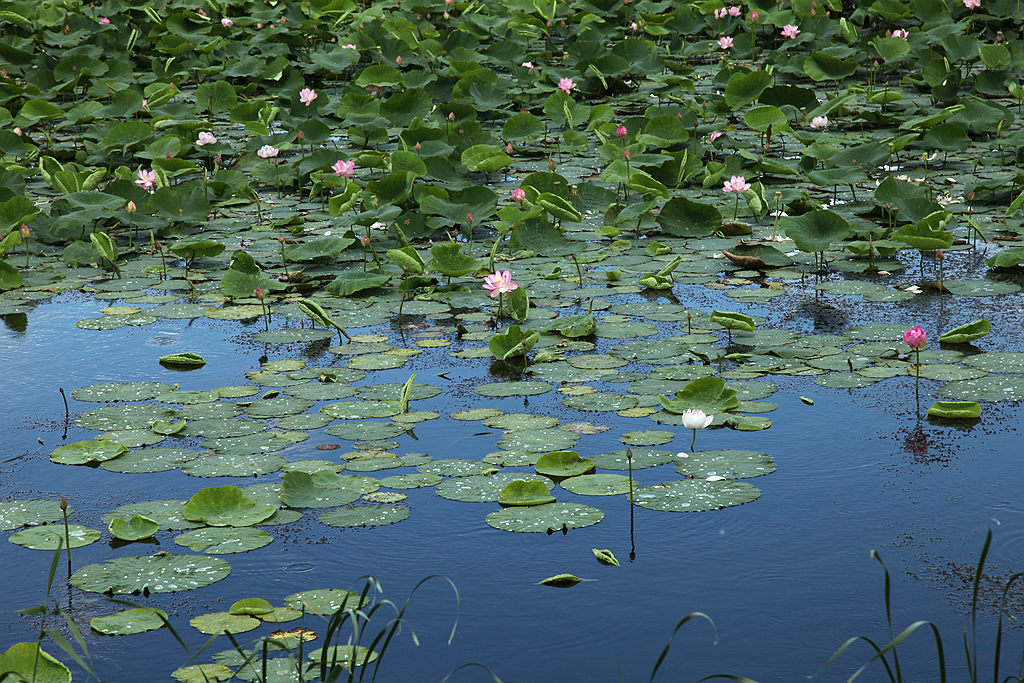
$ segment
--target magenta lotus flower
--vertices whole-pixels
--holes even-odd
[[[821,129],[826,128],[829,124],[829,119],[825,116],[814,116],[809,125],[811,129]]]
[[[741,8],[737,6],[733,6],[728,9],[728,14],[733,17],[737,17],[741,15]]]
[[[743,194],[750,190],[751,184],[747,183],[744,176],[732,176],[730,180],[725,182],[722,190],[727,193]]]
[[[797,25],[788,24],[783,27],[780,33],[784,37],[788,39],[794,39],[799,35],[800,31]]]
[[[260,158],[267,159],[277,157],[279,153],[279,149],[270,145],[263,145],[256,153]]]
[[[145,189],[150,190],[156,185],[156,171],[141,169],[138,172],[138,177],[134,182],[142,188]]]
[[[725,18],[728,14],[728,10],[725,8],[718,8],[714,10],[714,15],[715,19],[720,19]]]
[[[518,203],[522,202],[526,199],[526,195],[524,190],[520,188],[517,188],[512,191],[512,200]]]
[[[108,25],[111,23],[109,18],[105,17],[99,20],[99,24],[104,25]]]
[[[225,17],[220,20],[221,25],[226,28],[230,28],[234,25],[234,21],[229,18]]]
[[[619,125],[616,129],[616,136],[619,138],[625,138],[628,133],[627,128],[623,125]]]
[[[202,146],[210,144],[216,144],[217,140],[215,136],[211,132],[203,131],[198,134],[198,138],[196,143],[198,146]]]
[[[353,174],[355,170],[355,165],[354,161],[348,161],[338,160],[331,167],[335,175],[339,177],[350,178]]]
[[[561,78],[558,83],[558,88],[567,93],[571,93],[571,91],[577,86],[572,78]]]
[[[909,32],[904,29],[896,29],[891,32],[891,34],[888,31],[887,34],[892,36],[891,37],[901,38],[905,40],[909,38]]]
[[[714,131],[709,134],[708,142],[714,142],[715,140],[723,135],[723,133],[719,131]]]
[[[512,280],[510,270],[498,271],[486,276],[484,280],[483,288],[489,291],[491,298],[496,298],[501,294],[510,292],[518,288],[519,284]]]
[[[733,38],[729,36],[721,36],[717,42],[720,48],[724,50],[729,49],[733,47]]]
[[[311,104],[318,96],[315,90],[308,88],[304,88],[300,90],[300,102],[308,108]]]
[[[903,339],[906,344],[915,350],[924,347],[926,343],[926,332],[922,328],[914,326],[903,333]]]
[[[963,0],[963,3],[966,8],[971,10],[979,8],[982,0]]]

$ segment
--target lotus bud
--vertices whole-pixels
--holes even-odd
[[[616,136],[619,138],[625,138],[628,133],[627,128],[623,125],[619,125],[616,129]]]
[[[298,139],[301,141],[303,141],[305,136],[304,135],[304,131],[300,130],[298,132]]]
[[[402,57],[400,55],[396,57],[396,64],[400,66],[401,64],[402,66],[403,61]]]
[[[421,149],[421,144],[418,140],[415,144],[415,148],[418,153]]]
[[[137,207],[134,202],[130,200],[127,204],[125,209],[129,214],[133,214],[137,211]]]
[[[467,212],[466,217],[466,223],[472,225],[473,221],[473,217],[471,213],[472,212]]]
[[[453,121],[455,120],[455,116],[454,112],[449,112],[448,116],[447,117],[448,121]]]
[[[555,160],[551,159],[550,158],[548,166],[550,171],[555,171],[556,167]]]
[[[283,244],[285,243],[286,239],[283,235],[279,235],[276,240]]]
[[[17,135],[21,136],[23,132],[21,128],[19,127],[15,127],[13,132]],[[6,77],[6,73],[2,74]]]
[[[62,511],[66,512],[69,506],[67,498],[63,495],[61,495],[59,504]]]
[[[364,234],[360,238],[360,242],[363,247],[368,247],[370,244],[370,240],[369,236]]]
[[[631,154],[629,149],[625,149],[623,153],[623,157],[627,162],[631,160]]]
[[[20,233],[23,239],[27,239],[30,235],[30,231],[27,225],[23,223],[20,228]]]
[[[263,289],[259,287],[257,287],[255,291],[255,295],[258,300],[262,301],[265,297],[265,293]]]

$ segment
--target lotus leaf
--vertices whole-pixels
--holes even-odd
[[[285,598],[285,604],[289,608],[319,615],[329,615],[341,609],[358,609],[366,605],[368,601],[361,598],[360,594],[340,589],[316,589],[304,591],[290,595]]]
[[[230,566],[224,559],[193,555],[178,555],[160,553],[156,555],[115,558],[100,564],[87,565],[74,573],[69,581],[80,589],[92,592],[131,593],[147,590],[156,593],[182,591],[205,586],[225,578],[230,572]]]
[[[59,447],[50,454],[51,461],[56,463],[70,465],[85,465],[101,462],[115,458],[119,455],[128,451],[126,447],[119,443],[103,440],[94,440],[92,441],[82,441]]]
[[[107,526],[112,537],[129,542],[150,538],[160,529],[160,524],[154,520],[139,514],[135,514],[128,520],[118,517],[112,518]]]
[[[522,507],[511,507],[489,514],[486,520],[489,525],[500,530],[531,533],[549,533],[590,526],[599,522],[604,518],[604,513],[597,509],[586,505],[563,503],[547,503],[542,505]]]
[[[15,529],[21,526],[27,526],[43,524],[60,520],[63,514],[58,500],[32,499],[0,502],[0,530],[5,531]]]
[[[73,548],[83,547],[92,543],[99,539],[101,535],[101,531],[73,524],[68,524],[66,532],[64,525],[56,525],[37,526],[14,533],[10,538],[10,542],[32,549],[50,551],[68,547]]]
[[[635,505],[655,510],[686,512],[715,510],[748,503],[757,499],[761,493],[759,489],[747,483],[727,480],[709,481],[691,479],[670,482],[641,488],[634,496]]]
[[[572,477],[591,473],[595,468],[594,460],[586,458],[581,458],[576,451],[553,451],[539,457],[535,466],[535,470],[539,474],[550,477]]]
[[[940,342],[954,344],[969,343],[981,338],[988,334],[991,330],[991,325],[987,319],[983,318],[972,322],[961,325],[940,335]]]
[[[212,526],[251,526],[269,518],[277,510],[276,506],[257,503],[243,494],[237,487],[228,485],[203,489],[193,495],[184,507],[184,515],[186,519],[196,522],[204,522]]]
[[[936,401],[927,411],[929,416],[951,419],[976,419],[981,417],[981,407],[980,403],[972,401]]]
[[[543,579],[537,583],[540,585],[544,585],[554,587],[571,587],[585,580],[574,575],[565,573],[567,574],[560,574]]]
[[[718,414],[735,408],[738,404],[737,392],[733,389],[726,388],[725,381],[717,377],[710,376],[698,378],[676,393],[674,398],[670,399],[665,396],[659,396],[659,401],[665,410],[675,414],[681,414],[690,409],[699,409],[710,415]]]
[[[196,529],[182,534],[174,538],[176,543],[198,552],[204,552],[208,554],[224,554],[244,552],[262,547],[270,543],[273,539],[267,532],[258,529],[230,527]]]
[[[530,473],[510,472],[497,472],[492,474],[466,476],[449,479],[438,484],[436,490],[438,495],[448,499],[466,502],[495,502],[499,500],[501,492],[507,484],[514,480],[535,481],[540,481],[550,488],[554,488],[554,483],[545,477]]]
[[[93,630],[106,635],[129,635],[158,629],[165,626],[168,618],[166,612],[157,608],[142,607],[125,610],[111,615],[90,619],[90,626]]]
[[[342,475],[329,471],[320,471],[311,475],[300,471],[292,471],[284,475],[280,491],[280,499],[287,507],[308,508],[331,507],[353,503],[363,494],[375,491],[380,485],[378,481],[361,475]]]
[[[40,648],[37,643],[21,642],[13,645],[0,655],[0,670],[7,678],[12,677],[17,680],[30,681],[34,683],[71,683],[72,677],[70,670],[58,660],[48,653]]]
[[[539,505],[554,502],[556,498],[551,495],[549,488],[541,480],[527,480],[515,479],[508,483],[501,491],[498,502],[505,507]]]
[[[233,615],[227,612],[216,612],[195,617],[190,620],[190,624],[200,632],[212,635],[227,633],[244,633],[255,629],[260,625],[260,621],[250,616],[242,615]]]
[[[368,504],[370,505],[346,506],[323,512],[318,518],[321,523],[331,526],[340,527],[359,527],[388,525],[400,522],[408,518],[410,513],[409,508],[400,505],[382,504]]]

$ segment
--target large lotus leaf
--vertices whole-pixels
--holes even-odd
[[[331,526],[340,527],[368,527],[386,525],[397,523],[407,519],[410,513],[409,508],[399,505],[377,504],[340,507],[323,513],[318,518],[321,523]]]
[[[37,525],[56,521],[62,519],[63,513],[58,500],[31,499],[0,502],[0,531],[12,530],[22,526]]]
[[[512,164],[513,159],[505,153],[504,148],[494,144],[477,144],[466,148],[461,154],[461,163],[471,172],[494,172]]]
[[[489,514],[486,519],[488,525],[500,530],[531,533],[549,533],[590,526],[599,523],[604,517],[604,513],[598,509],[586,505],[565,503],[548,503],[543,505],[522,507],[511,507]]]
[[[196,223],[206,220],[210,212],[210,205],[203,184],[197,181],[191,181],[177,185],[158,188],[146,203],[147,207],[160,216],[171,220]]]
[[[805,60],[803,65],[804,71],[810,78],[816,81],[832,80],[839,81],[844,79],[855,73],[858,67],[856,62],[838,58],[823,51],[813,51]]]
[[[169,530],[195,528],[202,525],[187,520],[184,516],[183,509],[186,501],[180,500],[155,500],[123,505],[103,515],[103,522],[109,525],[114,518],[130,519],[138,514],[156,521],[162,529]]]
[[[50,460],[56,463],[70,465],[84,465],[101,462],[115,458],[128,450],[124,445],[112,441],[100,440],[88,440],[74,443],[59,447],[50,454]]]
[[[690,409],[699,409],[710,415],[719,414],[737,407],[739,402],[736,390],[726,388],[725,381],[718,377],[710,376],[696,379],[688,384],[671,399],[665,396],[659,396],[659,401],[666,411],[677,414],[681,414]]]
[[[237,487],[228,485],[203,489],[194,494],[184,507],[184,517],[190,521],[203,522],[212,526],[250,526],[263,521],[273,515],[277,508],[273,505],[259,504],[244,495]]]
[[[1024,372],[1024,352],[1018,352],[1007,351],[974,355],[964,360],[965,364],[988,372],[1003,373],[1019,373]]]
[[[943,287],[950,293],[961,296],[995,296],[1013,293],[1020,291],[1021,286],[1013,282],[988,280],[984,279],[972,279],[968,280],[943,280]]]
[[[483,266],[485,262],[483,259],[474,258],[461,252],[461,245],[456,242],[442,242],[431,247],[431,269],[449,277],[459,277],[475,271]]]
[[[272,537],[265,531],[259,529],[230,527],[196,529],[182,534],[175,538],[176,543],[198,552],[204,552],[208,554],[226,554],[244,552],[262,547],[273,541]]]
[[[420,473],[436,474],[443,476],[453,476],[457,477],[484,474],[494,470],[493,466],[486,462],[464,459],[442,459],[421,464],[417,468]]]
[[[568,396],[561,401],[566,405],[581,411],[603,412],[618,411],[636,407],[639,402],[637,398],[633,396],[608,392],[592,392],[576,396]]]
[[[13,645],[0,655],[0,676],[4,676],[4,680],[25,681],[31,681],[35,683],[71,683],[72,677],[70,670],[58,660],[48,653],[41,649],[37,643],[21,642]]]
[[[726,312],[715,310],[710,317],[710,321],[719,325],[728,330],[738,330],[746,332],[753,332],[755,329],[755,321],[749,316],[741,313],[733,312]]]
[[[570,477],[588,474],[595,469],[594,461],[588,458],[581,458],[576,451],[556,451],[547,453],[538,458],[535,469],[538,474],[550,477]]]
[[[569,478],[560,482],[561,486],[570,492],[580,495],[602,496],[624,494],[629,492],[630,486],[630,478],[625,475],[605,473],[589,474]],[[634,481],[633,485],[634,491],[638,488]]]
[[[329,471],[320,471],[311,475],[300,471],[291,471],[284,475],[279,496],[282,502],[289,507],[306,508],[333,507],[353,503],[363,494],[375,491],[380,485],[377,480],[360,475],[342,475]]]
[[[131,593],[147,590],[154,593],[174,592],[206,586],[224,578],[230,573],[230,564],[223,559],[196,555],[173,555],[166,552],[151,556],[140,556],[116,558],[101,564],[90,564],[75,572],[70,579],[71,583],[80,589],[92,592]]]
[[[498,441],[498,447],[509,450],[536,452],[542,453],[557,450],[565,450],[573,447],[580,438],[580,434],[558,429],[527,429],[508,432]]]
[[[318,258],[324,258],[337,259],[343,250],[355,243],[355,239],[347,237],[321,237],[298,244],[285,247],[285,257],[292,261],[311,261]]]
[[[635,504],[649,509],[682,512],[715,510],[727,507],[745,504],[757,499],[761,494],[759,489],[748,483],[727,480],[711,481],[689,479],[670,482],[641,488],[634,496]]]
[[[991,331],[991,325],[987,319],[983,318],[972,322],[961,325],[940,335],[940,342],[954,344],[969,343],[985,336]]]
[[[765,70],[753,70],[745,73],[741,71],[734,72],[727,82],[725,90],[725,97],[727,105],[734,111],[754,101],[773,81],[772,75]]]
[[[673,461],[674,456],[670,451],[648,448],[630,448],[628,449],[621,449],[602,454],[596,455],[592,458],[598,468],[628,471],[630,467],[634,470],[657,466]]]
[[[225,251],[225,244],[211,240],[186,240],[172,244],[168,247],[168,251],[181,258],[191,261],[216,256]]]
[[[1012,247],[1000,251],[986,260],[986,265],[991,268],[1012,268],[1021,265],[1024,261],[1024,247]]]
[[[136,401],[152,399],[159,395],[174,390],[174,385],[161,382],[125,382],[123,383],[106,383],[94,384],[79,388],[71,392],[71,397],[80,401],[100,402],[119,401]]]
[[[915,223],[904,226],[892,234],[892,239],[905,243],[912,247],[922,250],[948,249],[954,241],[954,236],[943,229],[952,217],[952,211],[936,211]]]
[[[136,634],[161,628],[166,625],[167,615],[163,610],[147,607],[142,607],[125,610],[111,615],[93,618],[89,623],[93,630],[105,635],[125,635]]]
[[[502,491],[513,480],[538,481],[543,483],[550,488],[554,488],[554,483],[549,479],[536,474],[506,471],[489,474],[453,478],[439,483],[435,489],[438,495],[447,499],[465,502],[491,502],[498,501]]]
[[[492,355],[499,360],[504,360],[516,356],[525,356],[539,339],[538,333],[532,330],[524,333],[519,326],[514,324],[509,326],[508,330],[501,334],[497,334],[492,337],[488,345]]]
[[[798,216],[787,216],[780,219],[779,224],[787,236],[791,238],[799,249],[806,252],[819,252],[828,249],[831,244],[846,237],[850,231],[850,226],[841,216],[828,210],[817,209]]]
[[[55,525],[37,526],[17,532],[9,539],[12,543],[36,550],[54,550],[67,547],[76,548],[88,545],[99,539],[101,535],[101,531],[70,523],[67,527],[67,538],[65,534],[65,528],[63,524],[53,524]]]
[[[338,272],[334,281],[328,284],[325,289],[336,296],[349,296],[361,291],[378,288],[390,281],[393,276],[389,273],[369,272],[354,270]]]
[[[252,448],[238,454],[233,453],[217,454],[199,457],[182,465],[181,470],[189,476],[207,478],[227,476],[238,477],[249,477],[272,473],[279,470],[287,462],[286,458],[270,453],[255,453]],[[276,448],[282,448],[294,442],[274,439],[273,437],[263,437],[272,443],[281,442]],[[255,440],[256,436],[250,438]]]
[[[676,460],[675,466],[678,473],[687,476],[702,479],[712,476],[721,476],[731,479],[741,479],[765,475],[775,471],[776,466],[772,457],[762,452],[747,450],[724,449],[692,452]]]
[[[261,620],[245,615],[233,615],[227,612],[217,612],[198,616],[191,619],[190,624],[202,633],[213,635],[227,632],[232,634],[248,632],[259,627]]]
[[[288,608],[321,615],[330,615],[342,609],[357,609],[367,604],[369,600],[361,598],[359,593],[338,589],[314,589],[291,594],[285,598],[285,604]]]
[[[591,314],[576,314],[578,315],[561,316],[555,319],[552,323],[548,324],[545,331],[553,331],[557,332],[563,336],[573,339],[592,335],[596,329],[596,318]]]
[[[1024,378],[1013,376],[990,376],[977,379],[950,382],[938,389],[936,393],[940,396],[958,401],[1017,401],[1024,400]]]
[[[126,541],[136,541],[151,537],[159,530],[160,524],[154,520],[139,514],[135,514],[128,520],[118,517],[112,518],[107,527],[113,538]]]
[[[544,482],[537,480],[527,480],[515,479],[507,484],[501,491],[498,502],[503,506],[526,506],[539,505],[554,502],[556,498],[550,494],[550,490]]]

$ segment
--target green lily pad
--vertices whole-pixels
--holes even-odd
[[[608,566],[620,566],[619,562],[613,553],[608,549],[601,549],[593,548],[592,551],[595,557],[599,563]]]
[[[364,494],[377,490],[381,484],[375,479],[359,475],[343,475],[328,471],[320,471],[311,475],[300,471],[292,471],[284,475],[280,491],[280,499],[286,506],[298,508],[309,508],[332,507],[351,504]]]
[[[929,416],[951,419],[976,419],[981,417],[981,406],[978,402],[968,401],[936,401],[927,411]]]
[[[491,408],[476,408],[472,409],[459,411],[451,414],[451,418],[462,421],[475,421],[497,416],[502,414],[502,410]]]
[[[206,364],[206,360],[199,354],[192,352],[181,352],[163,356],[159,358],[159,363],[166,366],[184,368],[194,368],[201,367]]]
[[[197,529],[187,532],[176,537],[174,542],[192,550],[209,554],[225,554],[245,552],[259,548],[271,543],[273,539],[266,531],[244,527],[218,527]]]
[[[1011,282],[983,280],[944,280],[942,284],[945,289],[955,295],[984,297],[985,296],[995,296],[1013,293],[1020,291],[1021,286]]]
[[[79,388],[71,392],[71,397],[79,401],[98,402],[125,401],[136,401],[152,399],[161,394],[175,389],[173,385],[160,382],[126,382],[124,383],[104,383],[94,384]]]
[[[467,476],[454,478],[443,481],[437,485],[435,490],[439,496],[452,500],[467,502],[495,502],[499,500],[502,491],[512,480],[540,481],[550,488],[554,488],[554,482],[547,478],[532,473],[510,472],[497,472],[492,474]]]
[[[244,615],[260,617],[264,615],[272,613],[274,609],[270,602],[261,598],[248,598],[234,602],[229,609],[229,614],[236,615]]]
[[[15,529],[21,526],[29,526],[58,521],[64,517],[58,500],[32,499],[25,499],[0,502],[0,530],[5,531]]]
[[[517,413],[508,413],[495,416],[489,416],[482,421],[485,426],[503,430],[542,429],[556,426],[559,422],[558,418]]]
[[[674,460],[674,455],[668,451],[648,448],[631,448],[632,455],[631,462],[632,469],[643,469],[664,464]],[[621,470],[628,470],[631,465],[627,456],[627,449],[621,449],[593,456],[593,459],[597,467],[604,469]]]
[[[963,361],[967,365],[989,372],[1000,373],[1024,373],[1024,352],[993,352],[969,357]]]
[[[76,419],[76,423],[83,428],[98,430],[112,430],[141,428],[152,424],[158,420],[170,421],[179,418],[179,412],[171,407],[152,404],[128,404],[124,405],[108,405],[80,414]]]
[[[869,386],[879,381],[878,379],[866,377],[857,373],[845,372],[837,372],[819,376],[814,379],[815,383],[819,385],[834,388],[846,389],[853,388],[861,388]]]
[[[118,443],[127,448],[131,448],[154,445],[163,441],[166,437],[155,430],[143,429],[136,430],[121,430],[100,434],[98,440]]]
[[[629,492],[630,486],[630,480],[628,476],[624,475],[604,473],[577,476],[562,480],[559,485],[571,492],[580,495],[603,496],[625,494]],[[635,492],[638,487],[634,481],[633,486]]]
[[[593,392],[577,396],[568,396],[562,400],[562,403],[569,407],[584,411],[599,412],[614,412],[635,407],[640,403],[636,397],[622,394],[602,392]]]
[[[529,396],[541,394],[551,390],[552,386],[546,382],[528,381],[512,381],[510,382],[498,382],[480,385],[475,387],[475,391],[482,395],[490,397]]]
[[[641,431],[633,431],[625,433],[620,439],[621,442],[629,446],[651,446],[662,445],[669,442],[674,438],[675,434],[672,432],[661,430],[643,430]]]
[[[457,477],[484,474],[494,469],[492,465],[480,461],[461,459],[440,459],[423,464],[417,467],[418,472],[444,476]]]
[[[167,615],[163,610],[146,607],[127,609],[111,615],[90,619],[90,626],[93,630],[105,635],[129,635],[158,629],[164,627],[166,623]]]
[[[346,364],[348,368],[359,370],[384,370],[400,368],[409,361],[409,357],[387,353],[369,354],[356,357],[352,359]]]
[[[112,537],[129,542],[140,540],[153,536],[160,528],[160,523],[143,515],[135,514],[128,520],[118,517],[112,518],[107,526]]]
[[[334,336],[333,330],[319,329],[292,329],[284,329],[264,331],[260,331],[253,335],[253,339],[258,342],[274,344],[293,343],[304,343],[331,340]]]
[[[183,510],[185,518],[191,521],[202,522],[212,526],[229,526],[242,527],[256,524],[270,517],[277,510],[276,506],[257,503],[243,494],[237,487],[228,485],[203,489],[194,494],[185,505]]]
[[[184,473],[190,476],[206,478],[227,476],[240,477],[249,477],[267,474],[280,470],[283,465],[287,463],[286,458],[270,453],[260,454],[217,454],[199,457],[184,464],[181,468]]]
[[[516,507],[506,508],[489,514],[486,519],[488,525],[500,530],[527,533],[548,533],[586,527],[599,523],[604,517],[604,513],[598,509],[586,505],[566,503],[548,503],[543,505],[524,507]]]
[[[258,628],[261,622],[253,617],[245,615],[233,615],[227,612],[216,612],[195,617],[190,620],[190,624],[200,632],[212,635],[217,634],[222,634],[226,632],[234,634],[247,632]]]
[[[280,417],[302,413],[314,405],[313,401],[290,397],[277,397],[254,402],[244,409],[248,416],[254,418],[265,418]]]
[[[354,420],[368,418],[378,418],[389,417],[399,414],[400,406],[398,401],[355,400],[351,401],[344,401],[330,404],[321,408],[322,412],[335,418],[346,420]]]
[[[169,530],[196,528],[203,525],[184,519],[184,506],[187,501],[179,500],[154,500],[123,505],[102,516],[103,522],[109,525],[114,518],[130,519],[136,515],[141,515],[157,522],[160,529]]]
[[[179,668],[172,673],[172,677],[176,680],[182,683],[218,683],[229,679],[235,674],[233,670],[221,664],[213,663],[191,665]]]
[[[522,506],[539,505],[554,502],[555,500],[546,484],[538,480],[527,480],[515,479],[508,483],[501,491],[498,502],[503,506]]]
[[[390,439],[405,434],[410,428],[409,426],[393,422],[364,420],[357,422],[348,422],[331,426],[326,430],[328,434],[342,439],[354,441],[383,440]]]
[[[160,553],[156,555],[115,558],[100,564],[87,565],[74,573],[69,581],[80,589],[92,592],[131,593],[146,590],[153,593],[175,592],[209,585],[226,577],[230,572],[230,566],[224,559],[195,555],[178,555]]]
[[[380,482],[381,486],[396,489],[410,489],[428,487],[434,486],[442,481],[444,478],[437,474],[427,473],[413,473],[415,474],[396,475],[383,478]]]
[[[124,445],[115,442],[102,440],[91,440],[78,442],[59,447],[50,454],[50,460],[58,464],[75,465],[84,465],[101,462],[115,458],[128,450]]]
[[[1005,400],[1010,401],[1024,400],[1024,378],[1011,376],[989,376],[983,378],[951,382],[939,388],[936,393],[940,396],[957,401],[983,401],[992,402]]]
[[[923,378],[944,382],[976,379],[987,376],[988,373],[977,368],[954,364],[947,364],[940,363],[936,364],[923,365],[918,369],[913,366],[906,368],[910,375],[919,375]]]
[[[63,524],[53,524],[55,525],[36,526],[14,533],[9,540],[13,543],[27,548],[39,550],[55,550],[59,548],[76,548],[88,545],[99,539],[101,535],[101,531],[73,524],[69,524],[67,528],[68,538],[65,540],[65,528]]]
[[[340,589],[315,589],[304,591],[290,595],[285,598],[285,605],[289,608],[297,610],[303,610],[307,613],[323,615],[330,615],[341,609],[359,609],[369,601],[361,599],[360,594]]]
[[[310,659],[317,663],[325,659],[329,667],[337,666],[347,670],[353,666],[361,666],[374,661],[379,657],[378,653],[361,646],[342,645],[312,650],[309,655]]]
[[[71,683],[72,677],[70,670],[58,660],[48,653],[41,649],[37,643],[21,642],[13,645],[0,655],[0,672],[13,674],[4,678],[12,678],[19,681],[33,681],[33,683]]]
[[[527,429],[508,432],[498,441],[498,447],[507,450],[517,450],[541,453],[572,448],[580,438],[580,434],[557,429]]]
[[[736,390],[727,388],[725,381],[718,377],[711,376],[698,378],[689,383],[681,390],[676,392],[675,397],[670,399],[664,396],[659,396],[659,400],[664,409],[672,413],[681,414],[690,409],[699,409],[710,415],[715,415],[735,408],[739,401]]]
[[[653,510],[684,512],[715,510],[751,502],[760,497],[761,491],[749,483],[726,480],[714,481],[691,479],[668,482],[653,486],[643,487],[634,496],[635,504]]]
[[[379,526],[397,523],[407,519],[410,513],[408,508],[400,505],[382,504],[370,504],[368,505],[348,506],[338,508],[324,512],[318,518],[321,523],[337,527],[356,527]]]
[[[762,452],[747,450],[724,449],[720,450],[698,451],[689,453],[685,458],[678,458],[674,464],[679,474],[701,479],[711,476],[721,476],[731,479],[741,479],[765,475],[775,471],[776,466],[772,457]]]
[[[546,453],[538,458],[535,468],[537,473],[548,477],[570,477],[588,474],[596,468],[593,460],[586,458],[581,458],[576,451],[555,451]]]

